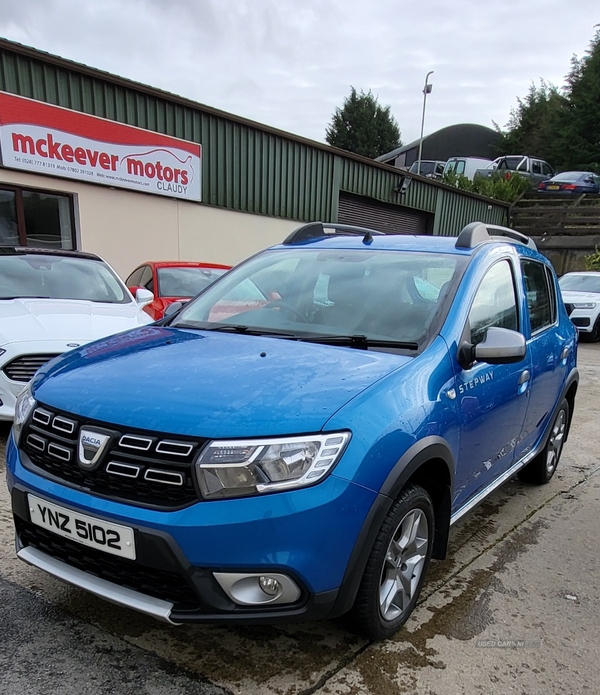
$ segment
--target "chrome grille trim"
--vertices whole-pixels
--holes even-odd
[[[30,421],[25,424],[22,436],[23,459],[25,467],[62,481],[68,486],[116,501],[132,503],[143,507],[169,510],[187,507],[202,500],[195,484],[194,461],[197,453],[208,441],[204,438],[193,438],[183,435],[127,428],[56,409],[42,402],[35,405]],[[89,470],[77,464],[80,432],[87,429],[110,434],[111,438],[97,465]],[[29,435],[36,435],[39,439],[28,440]],[[42,440],[46,444],[42,451]]]
[[[42,438],[34,434],[29,434],[27,438],[27,443],[35,449],[41,452],[45,451],[46,445],[46,441]]]
[[[116,462],[112,461],[107,464],[106,468],[106,472],[110,474],[124,477],[128,478],[133,479],[137,478],[140,472],[140,467]]]
[[[119,439],[119,446],[125,448],[141,451],[149,451],[153,441],[152,438],[138,436],[125,434]]]
[[[76,427],[76,423],[63,417],[59,416],[55,416],[52,422],[52,427],[57,430],[69,434],[73,434]]]
[[[158,443],[156,447],[156,452],[162,454],[186,457],[193,451],[193,445],[187,443],[168,440],[163,440]]]
[[[145,473],[144,478],[148,481],[177,486],[183,486],[184,482],[183,474],[173,472],[154,469],[148,469]]]
[[[49,412],[41,408],[34,409],[34,412],[32,418],[37,423],[47,426],[50,422],[52,418],[52,413]]]
[[[70,462],[71,460],[71,451],[65,447],[59,445],[53,442],[50,442],[47,449],[50,455],[63,461]]]

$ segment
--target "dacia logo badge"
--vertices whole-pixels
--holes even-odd
[[[104,434],[93,430],[82,428],[79,435],[78,448],[78,463],[83,469],[90,470],[98,463],[110,438],[110,434]]]

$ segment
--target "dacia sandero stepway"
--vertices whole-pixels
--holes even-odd
[[[160,322],[83,346],[51,361],[37,373],[19,398],[6,456],[19,557],[36,567],[113,602],[174,623],[231,621],[258,623],[329,618],[350,612],[358,630],[374,640],[391,635],[408,617],[418,598],[430,559],[445,557],[451,525],[514,474],[531,483],[547,483],[553,476],[569,430],[578,383],[576,330],[566,312],[552,267],[527,237],[508,229],[472,222],[457,237],[389,235],[351,226],[310,223],[299,228],[281,244],[254,255]]]

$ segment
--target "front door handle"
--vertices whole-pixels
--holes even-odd
[[[531,374],[529,370],[530,369],[525,369],[521,372],[521,376],[519,378],[519,386],[523,386],[523,384],[526,384],[531,378]]]

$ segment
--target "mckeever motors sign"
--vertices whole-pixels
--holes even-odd
[[[201,201],[201,146],[197,144],[24,98],[0,92],[0,148],[2,165],[8,168],[24,170],[35,173],[69,178],[96,184],[125,188],[136,191],[193,200]]]

